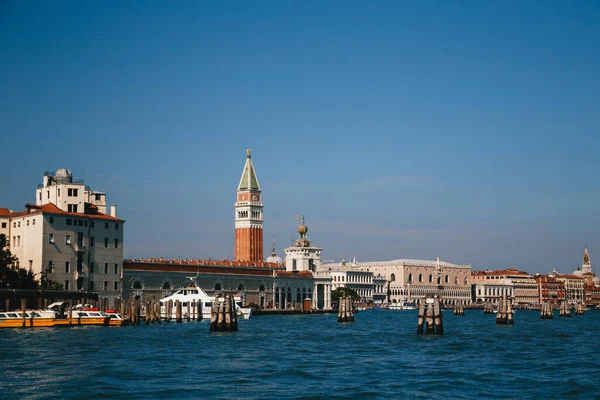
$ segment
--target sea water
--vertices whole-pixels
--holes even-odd
[[[484,315],[482,310],[466,310],[464,317],[454,316],[451,311],[443,311],[445,335],[416,335],[417,311],[372,310],[357,312],[355,323],[339,324],[335,314],[321,315],[261,316],[239,322],[239,332],[210,333],[208,321],[129,327],[95,327],[16,329],[0,329],[0,399],[138,399],[161,398],[193,399],[214,398],[226,399],[315,398],[587,398],[600,397],[600,311],[587,312],[582,316],[541,320],[538,311],[517,311],[514,326],[495,326],[495,315]]]

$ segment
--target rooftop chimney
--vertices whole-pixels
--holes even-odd
[[[117,205],[110,205],[110,216],[117,218]]]

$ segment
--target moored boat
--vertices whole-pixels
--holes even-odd
[[[41,310],[25,310],[25,318],[23,318],[23,311],[18,311],[0,312],[0,328],[34,327],[50,327],[54,326],[54,312]]]
[[[391,304],[387,307],[391,310],[413,310],[417,309],[417,305],[413,300],[412,302],[406,301],[402,301],[394,304]]]
[[[180,301],[182,305],[182,318],[188,319],[188,303],[189,305],[189,317],[196,320],[196,315],[199,305],[201,305],[202,315],[202,319],[210,320],[211,316],[211,310],[215,297],[210,296],[200,288],[196,286],[191,286],[178,290],[173,294],[159,300],[161,304],[161,318],[167,318],[167,305],[170,300],[172,303],[171,317],[175,318],[176,312],[176,301]],[[252,308],[240,306],[242,302],[240,296],[234,296],[237,314],[244,319],[250,319],[252,314]]]
[[[74,306],[70,312],[66,310],[66,302],[56,302],[49,305],[48,310],[55,311],[54,326],[74,326],[91,325],[108,326],[111,318],[96,308],[89,305],[85,305],[81,304]]]

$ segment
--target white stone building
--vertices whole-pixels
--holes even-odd
[[[285,257],[284,261],[285,271],[276,271],[273,290],[275,308],[300,308],[305,299],[311,299],[311,309],[331,309],[331,276],[329,272],[320,270],[322,249],[314,246],[307,236],[308,229],[304,222],[304,217],[302,217],[302,223],[298,228],[299,237],[292,246],[285,249]]]
[[[330,273],[332,281],[332,291],[340,287],[345,287],[353,289],[360,296],[361,302],[369,302],[373,301],[374,286],[373,273],[369,271],[359,268],[355,259],[351,265],[346,264],[345,260],[342,260],[338,266],[330,268]]]
[[[514,298],[514,285],[511,279],[502,279],[500,280],[488,281],[475,283],[473,284],[474,288],[474,298],[477,303],[485,303],[489,302],[497,304],[506,294],[507,298]]]
[[[85,187],[82,181],[73,182],[71,172],[63,168],[55,174],[45,173],[44,182],[36,191],[36,204],[27,204],[25,211],[16,213],[10,211],[7,236],[10,241],[10,250],[17,259],[18,265],[32,271],[41,280],[44,287],[71,290],[95,291],[105,298],[113,299],[119,297],[123,260],[123,239],[124,221],[116,216],[116,206],[111,206],[112,215],[107,215],[99,210],[106,210],[106,199],[105,195]],[[0,223],[4,222],[5,217],[0,217]],[[58,202],[61,206],[56,205],[53,201]]]
[[[400,259],[391,261],[357,262],[353,268],[384,277],[386,283],[385,291],[391,303],[414,300],[419,301],[430,294],[439,296],[443,304],[449,305],[461,302],[465,304],[471,304],[471,265],[458,265],[438,260],[433,261]],[[325,264],[322,269],[338,269],[339,264]]]

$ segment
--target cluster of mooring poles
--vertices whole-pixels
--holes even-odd
[[[458,303],[454,305],[453,310],[455,316],[464,316],[464,307],[462,303]]]
[[[553,319],[553,312],[551,304],[547,302],[543,302],[541,305],[541,319]]]
[[[493,314],[494,312],[494,307],[493,303],[489,302],[486,302],[484,306],[484,314]]]
[[[496,325],[513,325],[514,323],[512,305],[512,299],[508,298],[505,294],[501,300],[500,298],[498,310],[496,316]]]
[[[575,315],[584,315],[584,306],[582,302],[579,302],[575,304]]]
[[[238,331],[238,326],[237,315],[235,307],[235,302],[233,297],[230,293],[229,295],[218,295],[214,300],[211,310],[210,331]]]
[[[440,335],[444,333],[441,310],[438,297],[427,296],[427,298],[420,302],[419,308],[417,334],[421,334],[426,333],[428,334],[433,333]]]
[[[157,322],[159,324],[161,324],[161,309],[160,302],[155,299],[146,302],[145,306],[145,321],[146,325]]]
[[[568,305],[567,301],[564,300],[560,303],[559,310],[559,316],[562,317],[571,317],[571,310],[569,304]]]
[[[344,297],[340,298],[338,308],[338,322],[352,322],[355,320],[354,315],[352,300],[350,297]]]

